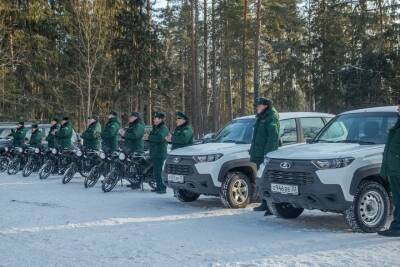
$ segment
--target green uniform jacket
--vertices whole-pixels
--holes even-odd
[[[100,150],[101,142],[100,144],[101,134],[101,126],[99,122],[95,122],[91,124],[90,124],[86,130],[82,133],[83,143],[84,148],[92,150]]]
[[[153,125],[153,128],[149,135],[148,140],[149,141],[150,157],[153,159],[165,159],[167,155],[167,142],[165,138],[169,133],[169,131],[165,123],[161,123],[158,125]]]
[[[59,124],[55,124],[54,126],[51,126],[50,130],[46,138],[46,140],[48,143],[48,147],[51,148],[55,148],[57,144],[56,143],[56,136],[51,133],[53,132],[57,132],[59,130],[60,126]]]
[[[33,147],[37,147],[41,146],[42,142],[42,132],[38,129],[33,133],[32,133],[30,138],[29,145]]]
[[[12,130],[11,134],[9,135],[13,137],[13,146],[16,147],[20,147],[24,146],[25,142],[25,138],[27,133],[27,129],[24,127],[20,127],[20,128],[15,131],[16,130]]]
[[[73,130],[72,123],[69,121],[63,125],[61,125],[59,129],[55,132],[57,148],[58,147],[63,149],[67,149],[72,147],[72,144],[71,139],[73,134]]]
[[[172,150],[192,145],[193,143],[193,130],[192,126],[186,123],[176,128],[172,135],[172,139],[171,140],[172,146],[171,148]]]
[[[400,120],[399,118],[395,125],[389,132],[388,138],[383,155],[382,166],[381,171],[381,175],[386,176],[400,176]]]
[[[125,140],[124,145],[128,153],[139,152],[139,153],[144,151],[144,143],[143,139],[145,127],[144,123],[140,120],[137,119],[137,120],[132,123],[130,123],[128,128],[126,129],[124,139]]]
[[[257,115],[257,119],[255,124],[254,129],[253,137],[250,150],[250,157],[252,161],[257,158],[264,158],[265,155],[270,152],[278,149],[279,143],[279,131],[280,125],[278,112],[273,107],[268,109],[262,113]]]
[[[104,151],[111,152],[117,150],[118,146],[118,132],[121,126],[121,125],[117,118],[111,118],[113,119],[109,119],[109,120],[105,126],[104,130],[103,130],[101,135],[102,139],[102,147]]]

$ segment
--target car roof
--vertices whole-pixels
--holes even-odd
[[[324,117],[333,118],[335,115],[327,113],[311,112],[281,112],[283,113],[279,113],[279,119],[282,120],[286,119],[303,118],[322,117]],[[249,115],[251,116],[246,116],[235,118],[235,120],[246,119],[255,119],[255,115]]]
[[[376,107],[360,109],[353,110],[341,113],[341,115],[344,114],[360,113],[369,112],[397,112],[396,109],[398,107],[394,106],[384,106],[382,107]]]

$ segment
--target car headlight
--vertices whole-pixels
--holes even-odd
[[[345,157],[347,158],[342,158],[323,160],[313,160],[312,163],[319,169],[330,169],[341,168],[349,166],[354,160],[354,158],[352,157]]]
[[[197,162],[195,163],[200,163],[211,162],[215,161],[219,159],[224,155],[220,153],[216,153],[218,154],[203,155],[197,156],[193,156],[193,159]]]
[[[99,155],[101,159],[105,159],[106,158],[106,154],[103,152],[101,152],[100,155]]]
[[[118,156],[119,160],[123,161],[124,159],[125,161],[126,155],[125,154],[121,152],[121,154],[120,152]]]
[[[40,150],[39,148],[35,148],[34,152],[37,154],[41,151]]]
[[[23,149],[19,147],[17,150],[20,154],[21,153],[23,152]]]
[[[76,150],[75,152],[76,156],[81,157],[83,153],[82,152],[81,150]]]
[[[264,162],[263,162],[266,167],[269,163],[270,163],[271,159],[272,158],[266,157],[264,158]]]
[[[57,153],[57,149],[56,148],[52,148],[51,151],[52,154],[56,154]]]

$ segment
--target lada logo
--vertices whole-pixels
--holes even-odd
[[[178,157],[174,157],[172,161],[174,161],[172,162],[176,164],[180,162],[180,158]]]
[[[284,161],[280,163],[280,167],[283,169],[287,169],[291,168],[292,164],[292,163],[288,161]]]

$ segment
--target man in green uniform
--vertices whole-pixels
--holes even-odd
[[[53,118],[50,123],[51,125],[50,130],[46,138],[46,140],[48,143],[48,148],[55,148],[56,146],[56,141],[55,132],[59,130],[60,126],[58,123],[58,119],[57,118]]]
[[[118,133],[121,126],[121,125],[118,119],[118,115],[115,111],[111,111],[108,117],[108,121],[101,135],[102,139],[102,148],[106,153],[110,153],[118,149]]]
[[[176,112],[176,118],[177,116],[176,123],[177,127],[175,129],[172,135],[168,135],[166,140],[172,144],[171,150],[172,150],[192,145],[193,143],[193,129],[191,125],[189,124],[189,120],[185,113],[180,112]]]
[[[256,164],[258,169],[263,162],[266,154],[273,151],[278,149],[279,143],[279,130],[280,126],[279,121],[279,117],[278,113],[274,107],[272,100],[261,97],[255,100],[256,113],[256,122],[254,126],[254,130],[253,137],[249,153],[250,153],[250,161]],[[266,211],[265,215],[269,215],[271,214],[267,206],[265,201],[263,200],[261,205],[253,209],[256,211]]]
[[[21,147],[25,145],[25,140],[27,132],[27,130],[24,126],[24,122],[18,122],[16,126],[16,130],[12,129],[10,135],[13,139],[13,146],[16,147]]]
[[[389,178],[391,193],[392,191],[392,201],[394,209],[393,216],[393,220],[388,230],[381,231],[377,233],[383,236],[397,237],[400,236],[400,99],[397,103],[397,109],[399,116],[396,123],[392,129],[390,129],[383,156],[381,171],[381,175]]]
[[[60,127],[55,133],[56,142],[57,146],[61,149],[68,149],[72,147],[72,143],[71,140],[73,133],[73,129],[72,124],[69,119],[68,117],[64,117],[61,122],[61,126]]]
[[[126,153],[140,153],[144,152],[144,143],[143,138],[144,134],[145,126],[143,122],[140,117],[140,113],[138,112],[133,112],[129,115],[128,120],[129,124],[127,129],[122,129],[120,130],[120,134],[124,140],[124,149]]]
[[[39,129],[37,124],[33,124],[31,130],[31,135],[30,139],[29,144],[31,147],[40,147],[42,143],[42,133]]]
[[[101,136],[101,127],[98,116],[93,116],[88,119],[88,126],[86,130],[82,133],[83,145],[84,148],[90,150],[100,150],[101,142],[100,144]]]
[[[150,157],[153,164],[153,175],[156,180],[157,184],[157,188],[151,191],[162,194],[166,193],[166,188],[162,181],[161,175],[163,163],[166,158],[167,154],[167,142],[166,138],[170,132],[164,122],[165,118],[165,114],[160,112],[155,112],[153,119],[153,128],[148,137],[150,152]]]

